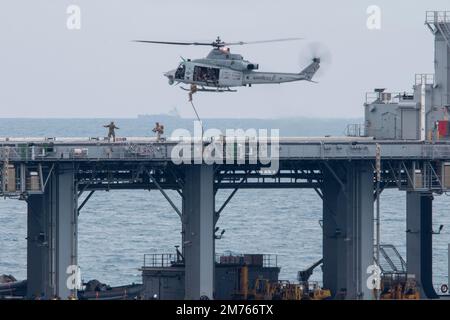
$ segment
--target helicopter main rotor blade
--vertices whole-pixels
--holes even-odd
[[[303,38],[286,38],[266,40],[256,41],[251,41],[243,42],[245,41],[233,42],[224,42],[217,38],[217,40],[213,42],[185,42],[163,41],[139,40],[132,40],[135,42],[145,43],[158,44],[174,45],[193,46],[210,46],[218,48],[226,46],[242,45],[267,43],[280,42],[292,41],[303,40]]]
[[[295,41],[302,40],[305,38],[282,38],[280,39],[263,40],[259,41],[250,41],[246,42],[242,41],[238,42],[232,42],[226,43],[228,42],[221,43],[225,46],[240,45],[257,44],[268,43],[278,42]]]
[[[133,40],[133,42],[145,43],[158,44],[177,45],[182,45],[189,46],[187,45],[202,46],[211,46],[214,44],[210,43],[192,42],[175,42],[157,41],[139,40]]]

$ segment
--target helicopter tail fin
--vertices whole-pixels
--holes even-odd
[[[305,69],[300,72],[300,75],[304,76],[305,80],[310,81],[311,81],[313,77],[319,69],[320,67],[320,58],[314,58],[312,63],[305,68]]]

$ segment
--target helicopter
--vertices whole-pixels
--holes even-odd
[[[164,41],[132,40],[135,42],[155,44],[191,46],[211,46],[213,48],[205,58],[191,60],[182,58],[182,61],[177,68],[163,74],[167,78],[170,85],[182,83],[190,85],[190,89],[181,87],[183,90],[190,91],[190,98],[192,98],[192,94],[196,92],[237,92],[236,87],[246,86],[250,87],[257,84],[277,84],[298,81],[304,81],[315,82],[312,79],[320,67],[321,57],[314,56],[309,64],[300,73],[258,72],[259,64],[245,60],[241,54],[230,53],[230,46],[254,44],[301,40],[303,38],[289,38],[247,42],[224,42],[218,37],[214,42],[172,42]]]

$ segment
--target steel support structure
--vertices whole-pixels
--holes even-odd
[[[374,210],[373,195],[374,177],[371,162],[353,162],[349,163],[329,164],[324,169],[324,180],[322,185],[323,205],[323,283],[324,287],[330,289],[334,297],[338,299],[371,299],[372,295],[371,289],[366,284],[368,279],[367,268],[373,264],[374,252],[373,248],[374,234],[373,218]]]
[[[182,219],[184,235],[183,249],[185,264],[185,298],[189,300],[206,299],[213,299],[214,283],[214,213],[214,167],[211,165],[191,165],[185,167],[185,180],[183,188],[183,198]]]
[[[432,238],[433,234],[432,225],[432,208],[433,194],[426,192],[421,192],[407,191],[406,212],[407,228],[406,232],[407,258],[407,271],[409,275],[413,274],[420,289],[421,297],[431,298],[438,298],[433,286],[432,275]]]
[[[65,299],[76,296],[77,250],[77,228],[78,218],[77,195],[73,166],[60,166],[51,174],[43,195],[30,195],[27,199],[27,206],[28,210],[27,217],[27,298],[34,298],[38,297],[49,298],[56,296]]]
[[[16,197],[28,200],[28,296],[55,295],[65,298],[76,293],[68,284],[67,266],[77,265],[77,215],[95,190],[136,189],[159,190],[182,218],[182,252],[186,265],[186,299],[213,298],[215,227],[221,213],[238,189],[287,188],[314,188],[323,200],[323,222],[324,287],[331,289],[334,296],[340,297],[369,299],[373,296],[366,284],[368,266],[373,263],[373,220],[374,174],[373,159],[334,159],[302,160],[294,158],[284,159],[280,164],[280,171],[274,176],[261,175],[259,165],[186,165],[176,166],[170,162],[130,161],[57,161],[42,163],[44,193],[29,190],[27,185],[29,168],[37,168],[41,163],[16,163],[17,187],[15,193],[2,189],[2,194],[9,197]],[[429,159],[382,159],[380,172],[382,188],[395,188],[408,192],[408,260],[410,272],[415,274],[428,297],[433,296],[431,278],[427,270],[431,270],[431,225],[431,220],[420,220],[426,217],[431,219],[431,209],[424,205],[433,194],[447,191],[442,174],[442,161],[433,160],[436,156],[443,157],[438,148],[428,146],[423,149]],[[223,204],[215,211],[215,195],[220,188],[233,190]],[[175,190],[182,196],[182,208],[177,208],[165,190]],[[77,207],[78,198],[83,191],[90,192],[81,205]],[[418,201],[412,194],[422,194]]]

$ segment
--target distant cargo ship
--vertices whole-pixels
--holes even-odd
[[[137,115],[137,118],[140,119],[154,119],[158,118],[158,119],[170,117],[168,118],[181,118],[177,108],[175,106],[174,108],[170,110],[167,114],[151,114],[153,115],[145,114],[141,114]]]

